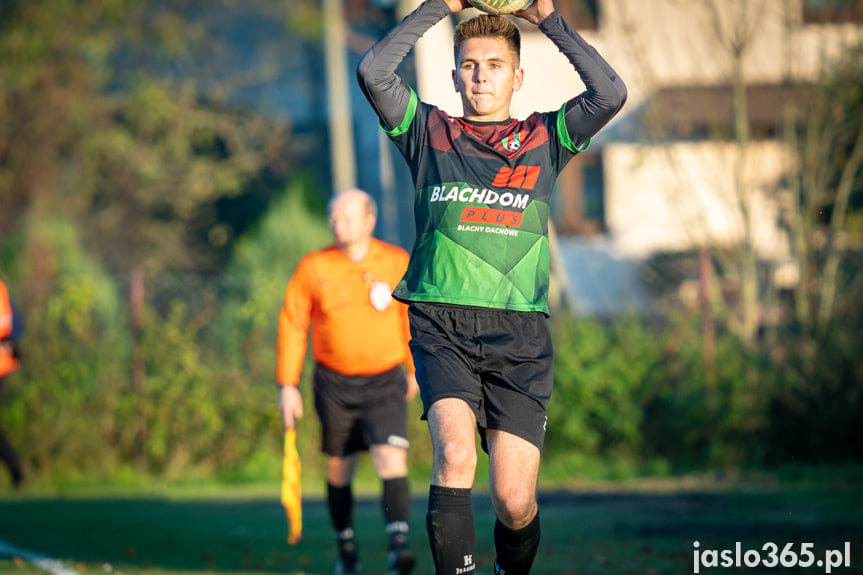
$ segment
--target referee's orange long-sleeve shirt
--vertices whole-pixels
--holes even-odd
[[[415,369],[408,345],[410,335],[406,305],[388,296],[401,279],[407,267],[409,255],[402,249],[373,238],[368,252],[363,260],[355,263],[334,246],[308,254],[300,262],[286,289],[284,303],[280,314],[278,336],[277,381],[281,384],[298,385],[306,350],[307,332],[311,322],[312,353],[316,362],[342,375],[367,375],[380,373],[403,363],[412,373]],[[373,298],[382,309],[376,310]]]

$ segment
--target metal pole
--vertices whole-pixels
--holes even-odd
[[[330,152],[333,192],[356,186],[356,173],[353,128],[353,121],[350,104],[345,40],[346,32],[342,0],[323,0],[325,32],[325,50],[329,119]]]

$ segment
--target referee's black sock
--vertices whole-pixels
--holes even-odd
[[[539,513],[527,526],[517,530],[513,530],[507,527],[497,518],[494,529],[494,538],[497,556],[495,562],[495,575],[525,575],[529,574],[538,551],[541,535]]]
[[[353,504],[351,484],[339,487],[327,483],[327,497],[329,510],[332,522],[337,534],[337,539],[341,568],[345,572],[354,572],[357,566],[358,558],[358,549],[353,528],[353,520],[352,516]]]
[[[406,477],[397,477],[383,480],[383,489],[382,502],[387,534],[389,535],[391,549],[400,549],[407,546],[408,525],[410,505],[409,485]]]
[[[338,487],[327,482],[327,496],[328,506],[333,526],[338,533],[353,525],[352,515],[353,505],[352,489],[350,484]]]
[[[406,477],[400,477],[383,480],[383,490],[382,501],[385,520],[387,524],[399,521],[404,522],[408,521],[409,513],[410,499],[408,482]]]
[[[450,488],[432,485],[429,492],[428,513],[426,519],[431,551],[435,567],[435,575],[445,575],[472,574],[475,569],[474,557],[475,543],[475,527],[470,488]]]

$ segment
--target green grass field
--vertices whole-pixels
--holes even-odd
[[[543,540],[533,574],[573,573],[674,575],[693,572],[693,542],[699,540],[702,549],[732,549],[739,540],[743,549],[758,549],[771,542],[781,547],[790,542],[798,552],[802,543],[812,542],[816,560],[828,549],[844,549],[845,542],[851,543],[850,567],[835,567],[832,573],[863,574],[863,492],[857,484],[724,486],[635,484],[593,485],[541,493]],[[336,552],[324,502],[309,496],[304,502],[304,539],[296,546],[286,545],[286,520],[278,498],[278,486],[249,491],[238,489],[169,492],[159,494],[15,496],[0,497],[0,540],[16,547],[62,560],[70,568],[82,574],[113,573],[118,575],[247,573],[331,574]],[[383,522],[379,503],[374,496],[360,496],[354,513],[365,574],[385,573]],[[489,575],[493,552],[492,534],[493,516],[487,494],[475,494],[479,572]],[[433,574],[424,525],[425,499],[422,486],[416,486],[412,511],[413,545],[419,559],[417,575]],[[773,568],[701,568],[701,573],[825,573],[814,564],[808,569],[780,566]],[[0,556],[0,574],[28,575],[46,572],[20,559]]]

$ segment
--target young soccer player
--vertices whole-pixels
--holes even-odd
[[[529,574],[541,539],[536,487],[552,385],[552,345],[547,325],[549,270],[548,218],[554,181],[570,159],[587,148],[591,138],[620,110],[626,98],[626,87],[608,63],[555,11],[552,0],[539,0],[515,15],[535,25],[569,60],[587,88],[551,112],[537,112],[520,121],[510,116],[510,101],[525,79],[520,64],[520,31],[509,17],[481,15],[462,22],[455,31],[453,84],[461,99],[463,115],[455,118],[421,99],[395,70],[422,35],[441,20],[470,6],[467,0],[426,0],[366,53],[358,66],[358,80],[387,134],[404,156],[414,179],[417,236],[405,276],[394,291],[395,298],[409,303],[411,348],[434,449],[434,458],[426,524],[437,575],[454,575],[474,572],[475,529],[470,495],[477,465],[475,434],[478,429],[489,460],[491,493],[497,520],[494,529],[496,574]]]

